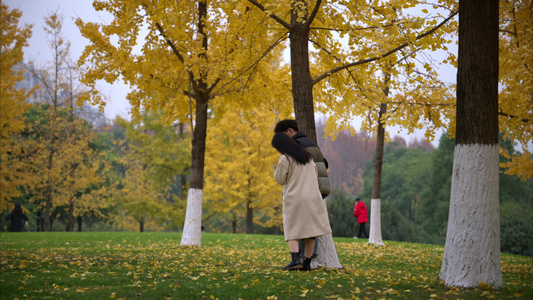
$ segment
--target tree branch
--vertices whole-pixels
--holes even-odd
[[[381,55],[376,56],[372,58],[370,58],[341,66],[330,70],[314,79],[312,83],[313,85],[325,78],[333,74],[348,68],[372,62],[386,57],[408,46],[410,44],[407,42]],[[433,33],[445,24],[450,20],[456,15],[458,14],[458,11],[452,13],[449,17],[444,20],[438,25],[427,32],[417,36],[415,40],[419,40]]]
[[[210,98],[207,102],[218,94],[220,90],[224,89],[223,88],[236,80],[245,73],[256,66],[270,51],[287,38],[286,36],[282,36],[277,40],[267,49],[265,51],[252,65],[233,78],[233,79],[229,81],[220,87],[217,91],[210,94]]]
[[[507,117],[509,118],[518,119],[523,122],[526,123],[528,123],[532,120],[524,118],[517,117],[519,116],[512,115],[505,113],[500,110],[498,113],[499,116]]]
[[[161,36],[163,37],[165,41],[169,46],[173,52],[178,58],[183,65],[184,63],[184,59],[180,52],[179,51],[175,46],[172,41],[168,38],[167,38],[161,25],[157,22],[156,23],[156,27],[157,27],[159,31]]]
[[[167,38],[161,25],[157,22],[155,24],[159,31],[161,36],[162,36],[173,52],[175,54],[182,64],[184,64],[184,59],[180,52],[179,51],[175,46],[172,41],[168,38]],[[195,82],[193,72],[187,71],[189,75],[189,79],[191,84],[194,86],[194,90],[197,90],[196,80]]]
[[[305,24],[304,29],[305,31],[309,30],[310,26],[310,25],[313,21],[316,16],[321,5],[322,0],[317,0],[317,1],[314,8]]]
[[[292,26],[276,15],[272,13],[270,13],[269,16],[275,20],[283,26],[290,31],[292,28]],[[258,8],[264,12],[266,12],[267,11],[265,7],[260,4],[255,0],[247,0],[251,3]]]
[[[405,104],[414,105],[431,107],[436,106],[456,106],[456,104],[450,103],[427,103],[413,102],[409,102],[405,101],[397,102],[392,101],[387,103],[392,104],[400,105]]]

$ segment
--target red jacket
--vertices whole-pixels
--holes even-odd
[[[354,210],[354,217],[356,217],[358,223],[367,223],[368,221],[368,214],[366,206],[362,201],[360,201],[355,205]]]

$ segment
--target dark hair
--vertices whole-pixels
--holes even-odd
[[[276,133],[281,132],[285,132],[290,128],[298,132],[299,131],[298,126],[296,120],[290,119],[284,119],[286,120],[279,121],[276,125],[274,131]]]
[[[271,143],[274,148],[278,150],[282,154],[287,155],[295,159],[297,163],[301,164],[305,164],[311,160],[312,158],[311,154],[306,151],[303,147],[293,140],[286,134],[282,132],[277,132],[274,136]]]
[[[360,201],[361,200],[358,196],[355,200],[356,201]]]
[[[23,211],[21,207],[20,203],[15,203],[13,212],[14,212],[20,215],[23,215]]]

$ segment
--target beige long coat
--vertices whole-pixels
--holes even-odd
[[[285,240],[294,240],[322,236],[331,233],[331,230],[325,204],[320,192],[317,179],[317,169],[315,164],[312,160],[305,165],[299,164],[292,158],[285,155],[281,155],[274,175],[276,181],[283,186],[283,221]]]

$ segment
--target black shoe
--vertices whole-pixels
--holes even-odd
[[[303,262],[301,271],[309,271],[311,270],[310,265],[313,258],[314,257],[309,258],[305,257]]]
[[[287,266],[283,267],[283,270],[298,270],[302,269],[302,261],[300,257],[299,258],[299,253],[291,253],[292,260]]]

